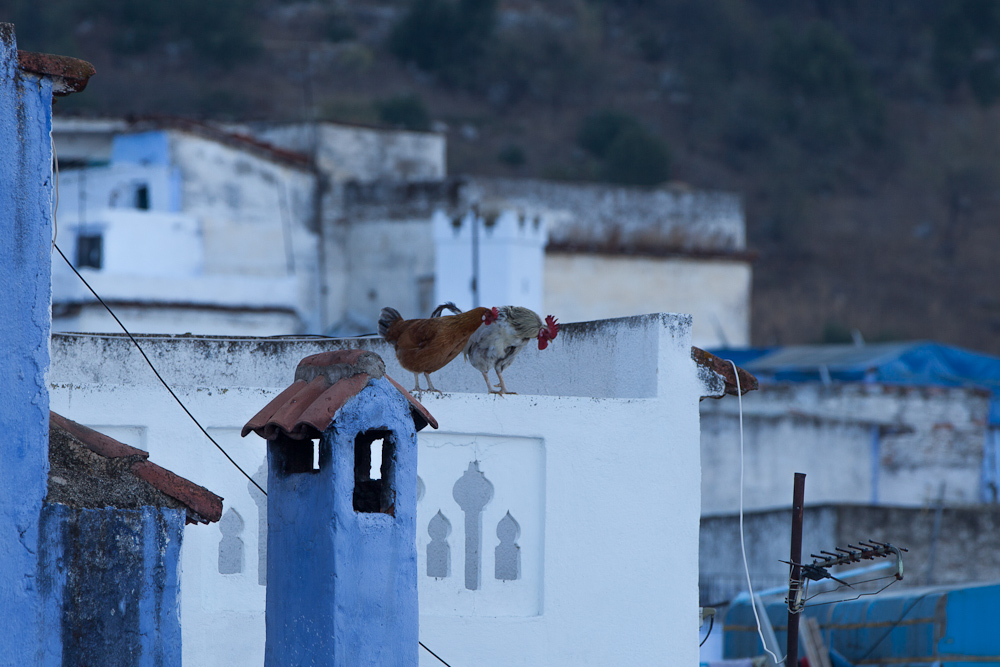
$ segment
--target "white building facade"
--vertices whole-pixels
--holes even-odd
[[[132,331],[171,333],[225,333],[235,331],[263,335],[316,331],[319,327],[319,254],[313,202],[315,179],[307,159],[274,152],[236,139],[173,128],[113,135],[107,164],[66,169],[60,172],[57,245]],[[53,265],[53,328],[66,331],[114,331],[118,326],[64,262]]]
[[[694,664],[698,654],[699,398],[724,392],[725,379],[692,360],[689,316],[656,315],[566,326],[548,350],[525,349],[507,373],[508,384],[520,394],[500,397],[482,393],[479,373],[459,360],[434,375],[445,395],[425,395],[423,403],[440,423],[440,430],[425,429],[419,436],[417,536],[421,642],[455,665],[525,665]],[[50,377],[52,410],[147,451],[165,466],[223,495],[226,509],[217,531],[186,531],[183,548],[182,619],[184,662],[202,666],[262,663],[266,548],[265,497],[225,459],[176,405],[124,336],[54,335]],[[264,440],[238,437],[243,424],[289,383],[299,360],[310,354],[343,347],[363,347],[381,354],[391,377],[407,379],[387,344],[377,340],[275,340],[152,336],[139,339],[159,371],[210,434],[257,481],[265,483]],[[472,477],[478,491],[471,496],[458,489]],[[421,650],[421,666],[439,664],[430,654]],[[478,580],[467,577],[469,566],[478,570]],[[467,530],[479,532],[478,547]]]

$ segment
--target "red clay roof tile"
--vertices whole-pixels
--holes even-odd
[[[322,353],[303,358],[296,368],[295,381],[271,401],[244,426],[241,433],[244,437],[253,431],[266,440],[273,440],[280,434],[298,440],[318,438],[335,419],[337,413],[349,399],[361,392],[372,378],[385,377],[407,398],[417,431],[429,424],[438,429],[438,423],[421,404],[384,372],[384,364],[377,354],[365,350],[353,349]]]
[[[149,461],[144,460],[133,463],[131,469],[135,475],[146,481],[164,493],[185,504],[207,523],[218,521],[221,517],[223,509],[223,499],[208,490]]]
[[[141,457],[129,466],[133,473],[160,491],[184,504],[188,508],[187,523],[208,523],[218,521],[221,517],[223,506],[223,498],[200,486],[165,469],[147,460],[148,452],[134,448],[62,416],[50,411],[50,421],[68,432],[90,450],[106,458]]]
[[[67,419],[56,413],[50,411],[50,420],[58,425],[82,442],[90,450],[107,458],[116,458],[130,456],[141,456],[148,459],[148,452],[127,445],[83,425]]]

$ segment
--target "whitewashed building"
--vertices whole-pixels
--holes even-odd
[[[211,310],[178,307],[157,322],[137,290],[112,296],[143,331],[177,332],[250,334],[293,333],[348,335],[373,332],[381,308],[390,304],[407,317],[425,316],[439,303],[452,300],[460,306],[522,304],[567,323],[649,312],[688,312],[694,316],[693,342],[702,347],[748,345],[752,256],[747,250],[742,203],[734,194],[690,190],[680,186],[654,190],[528,180],[447,177],[444,135],[317,123],[237,127],[238,135],[202,125],[161,120],[120,132],[110,121],[56,123],[56,144],[65,145],[69,164],[108,159],[109,165],[62,171],[60,209],[65,235],[78,240],[74,253],[85,267],[98,234],[100,211],[107,208],[176,213],[192,217],[177,237],[180,244],[200,244],[202,274],[238,276],[259,302],[232,315],[244,300],[239,287],[201,289],[201,298],[223,300]],[[85,313],[87,294],[63,297],[72,286],[57,281],[57,329],[114,330],[98,312]],[[284,170],[261,182],[260,160],[283,165]],[[175,277],[186,279],[193,269],[180,265]],[[136,259],[152,251],[149,245],[132,250]],[[108,287],[132,284],[118,275]],[[205,312],[216,316],[219,326],[209,327]],[[163,296],[153,296],[162,311]]]
[[[520,394],[501,397],[482,393],[480,373],[458,360],[434,375],[445,395],[424,395],[422,401],[441,426],[419,433],[417,530],[421,642],[454,665],[529,665],[694,664],[698,654],[699,398],[733,390],[732,380],[693,359],[690,316],[662,314],[565,326],[548,350],[525,349],[505,375],[508,385]],[[184,662],[202,666],[261,663],[264,646],[265,498],[200,432],[163,388],[127,338],[119,335],[54,335],[52,340],[51,409],[149,453],[164,465],[225,497],[225,512],[217,531],[186,532],[183,552],[182,617]],[[409,374],[398,366],[391,348],[379,340],[286,340],[142,335],[138,340],[168,383],[206,429],[253,479],[265,482],[264,441],[253,435],[240,439],[242,425],[290,383],[298,361],[310,354],[345,347],[364,347],[382,355],[389,374],[408,386]],[[475,503],[463,501],[455,486],[470,470],[490,486]],[[464,572],[471,561],[479,568],[482,584],[470,586]],[[469,525],[482,534],[481,550],[469,541]],[[421,650],[421,666],[439,664],[429,653]]]
[[[319,253],[314,201],[315,177],[308,158],[194,123],[111,135],[107,164],[100,164],[106,133],[64,130],[55,134],[66,139],[69,164],[82,164],[59,173],[57,246],[133,332],[222,333],[237,331],[255,335],[301,333],[319,329]],[[53,329],[71,331],[115,331],[117,325],[64,261],[53,264]],[[84,156],[90,151],[94,157],[88,164]]]

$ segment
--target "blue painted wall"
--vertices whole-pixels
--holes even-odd
[[[140,510],[102,509],[74,509],[60,504],[46,504],[41,514],[38,586],[43,598],[43,621],[46,633],[41,665],[98,665],[105,667],[181,667],[181,639],[179,605],[180,548],[186,513],[175,509],[146,507]]]
[[[415,532],[416,492],[416,434],[408,403],[386,379],[376,379],[343,406],[320,442],[320,471],[284,474],[284,444],[269,441],[267,597],[265,667],[308,665],[346,667],[362,665],[416,666],[418,661],[418,622]],[[355,434],[372,429],[387,429],[395,434],[395,515],[353,511]],[[293,442],[289,447],[308,448],[309,443]]]
[[[40,604],[35,578],[38,544],[38,520],[46,490],[49,399],[45,379],[49,364],[48,342],[50,327],[51,154],[51,81],[19,71],[13,25],[0,23],[0,308],[0,431],[3,435],[0,458],[3,482],[0,486],[0,611],[4,628],[0,635],[0,665],[33,665],[41,642]]]
[[[116,135],[113,139],[111,154],[110,158],[112,163],[130,163],[169,166],[170,155],[168,134],[164,131],[151,131],[141,133],[122,135]]]

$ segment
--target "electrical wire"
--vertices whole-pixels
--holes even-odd
[[[873,596],[879,594],[894,584],[898,581],[893,575],[892,577],[892,581],[876,591],[859,593],[857,596],[849,598],[828,601],[810,604],[805,606],[810,607],[814,607],[845,602],[853,601],[865,596]],[[868,582],[889,578],[890,577],[882,577],[877,579],[868,580]],[[844,587],[840,587],[828,592],[834,592]],[[812,596],[815,597],[822,594],[822,593]],[[868,583],[866,582],[855,582],[858,583]]]
[[[927,591],[914,600],[885,633],[869,648],[867,652],[858,658],[855,662],[857,665],[866,659],[891,633],[905,618],[908,613],[923,599],[934,591]]]
[[[71,269],[109,313],[136,347],[157,378],[184,411],[201,431],[224,456],[266,497],[267,493],[251,476],[238,465],[235,461],[207,431],[194,416],[160,374],[135,338],[129,331],[113,311],[72,264],[58,246],[53,242],[53,246]]]
[[[710,618],[710,624],[708,630],[704,639],[700,642],[699,647],[703,646],[711,634],[714,626],[714,621],[715,615],[713,614]]]
[[[53,158],[54,172],[54,203],[51,210],[53,223],[53,232],[52,243],[54,249],[58,234],[58,228],[57,215],[59,204],[59,169],[58,160],[54,138],[50,132],[50,141]]]
[[[736,382],[739,411],[740,453],[740,482],[739,505],[739,519],[740,541],[742,556],[750,598],[750,602],[755,618],[758,632],[763,648],[772,658],[777,666],[785,662],[784,658],[780,658],[767,648],[751,582],[745,544],[744,523],[744,434],[742,400],[742,393],[739,378],[739,371],[735,363],[731,360],[727,360],[732,365]]]
[[[434,657],[447,667],[452,667],[447,663],[442,658],[432,651],[424,644],[418,640],[419,646],[423,648]]]

